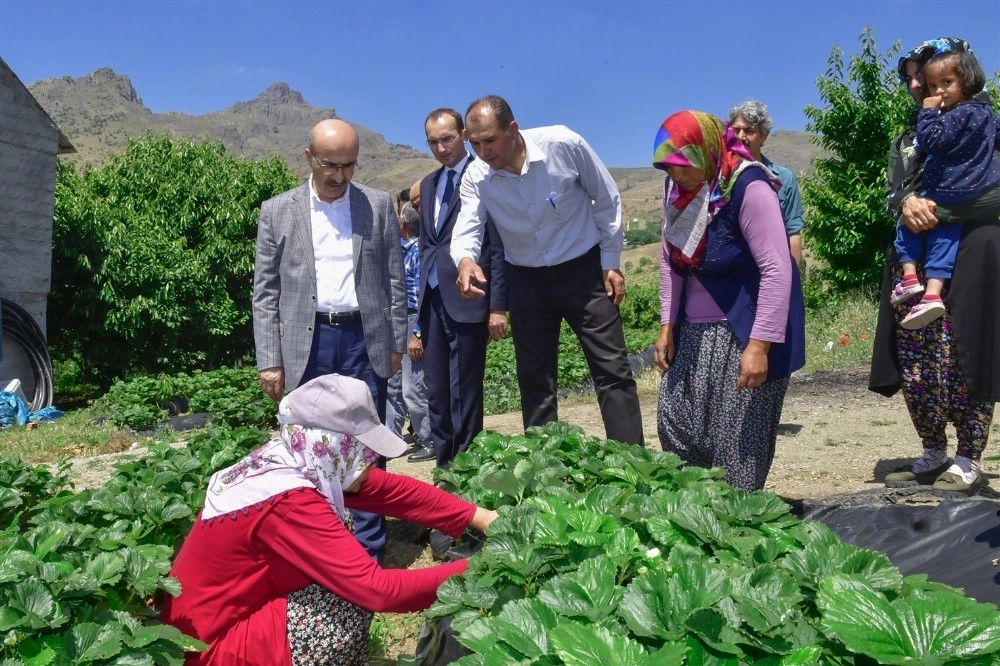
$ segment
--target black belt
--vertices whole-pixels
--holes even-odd
[[[343,325],[347,324],[360,323],[362,319],[360,310],[346,312],[317,312],[316,317],[317,322],[333,325]]]

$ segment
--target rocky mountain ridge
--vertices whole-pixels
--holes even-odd
[[[306,177],[307,167],[302,155],[303,144],[311,127],[322,119],[338,117],[334,108],[312,107],[302,95],[283,82],[274,83],[252,100],[239,101],[225,109],[201,115],[191,115],[178,112],[154,113],[145,106],[129,78],[108,68],[101,68],[88,75],[75,78],[66,76],[39,81],[27,87],[79,151],[66,159],[98,165],[112,152],[121,152],[129,137],[166,132],[183,137],[221,141],[233,152],[254,159],[278,155],[298,176]],[[355,176],[356,181],[394,193],[408,186],[438,166],[426,151],[409,146],[389,143],[376,131],[352,122],[360,141],[359,169]],[[662,173],[650,167],[610,169],[622,192],[627,216],[649,219],[658,215]],[[775,131],[766,145],[768,156],[797,172],[811,171],[809,159],[819,151],[802,132]]]

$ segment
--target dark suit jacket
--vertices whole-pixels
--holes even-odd
[[[502,241],[492,221],[487,219],[479,263],[488,281],[484,298],[464,298],[456,285],[457,269],[450,255],[450,246],[453,228],[461,205],[457,184],[455,192],[440,229],[436,228],[434,216],[435,195],[438,183],[445,171],[443,166],[424,178],[420,183],[421,219],[419,243],[421,267],[418,308],[422,314],[424,296],[427,289],[428,268],[436,260],[440,295],[448,314],[459,323],[477,323],[486,322],[490,310],[507,311],[507,291],[504,271],[505,261]],[[466,163],[466,167],[476,158],[472,157]]]
[[[297,388],[308,361],[316,319],[317,297],[315,262],[310,215],[309,182],[263,203],[259,220],[252,309],[258,370],[283,366],[286,391]],[[404,353],[406,348],[407,314],[404,273],[398,222],[392,199],[387,193],[351,183],[349,188],[352,222],[354,277],[368,354],[374,371],[382,378],[391,375],[391,352]]]

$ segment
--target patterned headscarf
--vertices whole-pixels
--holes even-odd
[[[359,478],[364,471],[376,464],[379,455],[351,435],[286,423],[279,429],[279,435],[251,453],[238,463],[215,473],[210,479],[202,519],[206,520],[239,512],[246,514],[251,506],[258,505],[283,492],[296,488],[315,488],[322,494],[339,517],[344,518],[345,510],[343,491]],[[279,418],[286,408],[284,400],[279,407]]]
[[[920,45],[904,54],[899,60],[897,66],[897,72],[900,82],[904,87],[907,85],[905,67],[907,61],[914,61],[921,67],[932,57],[939,54],[952,52],[959,53],[973,53],[970,44],[961,38],[943,37],[925,41]]]
[[[757,163],[729,126],[711,114],[687,110],[670,115],[661,125],[654,140],[653,166],[665,171],[668,166],[695,167],[704,170],[707,182],[693,191],[683,191],[668,178],[664,183],[664,234],[671,246],[671,260],[681,266],[697,266],[704,253],[704,232],[712,218],[728,203],[738,175],[747,166]],[[686,210],[694,202],[692,210]]]

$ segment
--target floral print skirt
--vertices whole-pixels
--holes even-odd
[[[320,585],[312,584],[302,589],[289,593],[287,599],[287,635],[294,666],[366,666],[369,662],[369,633],[373,613],[336,595]],[[344,524],[350,532],[354,534],[354,526],[350,513],[345,512]]]
[[[369,662],[369,631],[373,614],[318,585],[313,584],[303,589],[290,593],[287,600],[287,630],[293,665],[298,666],[366,666]]]

